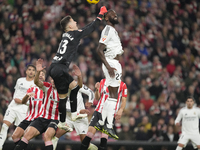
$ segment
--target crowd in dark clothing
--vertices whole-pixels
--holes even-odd
[[[99,11],[101,6],[105,5],[109,9],[114,9],[118,15],[119,20],[119,24],[115,25],[122,42],[124,53],[120,58],[120,62],[122,66],[123,70],[122,80],[126,83],[128,90],[127,106],[120,121],[115,120],[115,128],[120,140],[138,140],[159,141],[177,141],[181,132],[179,128],[174,125],[174,121],[180,108],[185,106],[185,101],[188,96],[194,96],[197,106],[200,106],[200,20],[200,2],[196,0],[113,0],[102,0],[96,5],[90,5],[86,1],[74,0],[8,0],[0,0],[0,122],[2,122],[5,111],[12,98],[15,82],[20,77],[25,77],[26,66],[30,64],[34,64],[38,58],[43,58],[47,71],[56,52],[60,42],[62,33],[59,22],[65,16],[70,14],[77,23],[80,29],[95,19]],[[83,82],[94,91],[94,84],[104,78],[101,68],[101,62],[96,52],[101,32],[105,24],[104,20],[99,27],[89,36],[83,39],[80,44],[77,57],[73,61],[80,67],[83,77]],[[94,110],[93,106],[90,110],[90,118]],[[13,128],[9,129],[9,136],[13,133]],[[70,133],[65,139],[70,139]],[[94,106],[98,103],[95,99]]]

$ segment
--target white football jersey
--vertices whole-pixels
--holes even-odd
[[[18,79],[14,88],[15,90],[13,97],[13,99],[9,105],[8,107],[12,107],[12,109],[22,112],[25,112],[26,114],[28,107],[29,106],[22,104],[17,104],[14,99],[17,98],[21,100],[23,99],[23,98],[26,94],[28,89],[31,87],[35,86],[34,81],[35,80],[29,81],[28,80],[27,82],[26,77],[23,77]]]
[[[118,55],[122,55],[124,51],[123,51],[121,42],[117,32],[114,27],[110,26],[111,25],[106,25],[104,29],[102,30],[101,37],[99,41],[99,43],[105,44],[106,46],[106,50],[104,52],[105,57],[108,58],[112,59],[116,57]]]
[[[83,109],[85,109],[84,101],[83,100],[82,93],[88,95],[89,101],[87,102],[93,103],[94,99],[94,93],[91,89],[84,85],[83,84],[82,88],[80,88],[77,94],[77,112],[78,112]],[[67,112],[67,116],[66,114],[67,119],[71,120],[71,110],[70,103],[70,99],[68,98],[66,105]]]
[[[182,108],[179,113],[175,121],[175,124],[180,122],[182,119],[182,133],[185,134],[199,134],[199,122],[200,114],[200,110],[197,106],[196,108],[194,105],[192,109],[188,109],[187,107]]]

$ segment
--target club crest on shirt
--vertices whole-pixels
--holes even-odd
[[[105,41],[107,37],[108,36],[104,36],[102,39],[102,41]]]
[[[194,112],[194,115],[196,115],[196,112]]]

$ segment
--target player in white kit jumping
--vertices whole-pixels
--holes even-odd
[[[22,77],[18,79],[14,88],[15,88],[13,99],[9,105],[4,117],[3,122],[2,128],[0,134],[0,150],[2,150],[3,145],[7,137],[7,131],[10,125],[14,122],[15,122],[14,125],[16,126],[20,125],[18,124],[25,119],[28,106],[21,103],[22,102],[22,98],[26,95],[27,90],[35,85],[34,83],[34,79],[36,71],[36,69],[34,65],[28,65],[26,71],[26,77]]]
[[[106,80],[106,85],[108,88],[109,92],[109,96],[106,101],[103,108],[102,113],[102,120],[98,121],[95,127],[96,129],[104,132],[110,136],[116,139],[118,139],[118,137],[114,131],[113,128],[113,122],[115,110],[115,107],[117,102],[118,94],[118,90],[121,82],[122,70],[121,64],[119,62],[119,56],[123,54],[122,45],[120,39],[116,30],[114,27],[118,22],[118,18],[116,12],[113,10],[109,10],[105,15],[106,25],[101,34],[101,36],[97,50],[97,52],[101,59],[103,63],[102,65],[102,69],[104,73]],[[106,117],[107,119],[107,123],[105,123]]]
[[[177,119],[176,117],[175,124],[176,126],[180,126],[180,122],[182,119],[182,133],[178,141],[178,145],[176,149],[177,150],[182,150],[187,144],[190,141],[197,146],[198,150],[200,150],[200,141],[199,124],[200,114],[200,110],[198,107],[194,106],[194,101],[193,97],[188,97],[186,101],[186,107],[182,108],[178,114]]]
[[[79,135],[80,137],[81,142],[85,137],[88,130],[88,119],[87,117],[79,119],[78,119],[74,121],[71,118],[71,114],[70,99],[68,98],[66,105],[67,114],[66,117],[66,122],[68,126],[72,128],[71,132],[72,131],[74,127],[78,136]],[[82,114],[89,113],[89,112],[85,107],[82,95],[82,93],[87,95],[89,99],[87,103],[86,104],[87,106],[91,106],[93,104],[94,98],[94,92],[85,85],[83,85],[81,89],[80,87],[78,94],[77,95],[77,112],[81,113]],[[53,139],[52,141],[54,146],[54,150],[56,149],[59,138],[66,133],[66,131],[61,129],[58,129],[56,135]],[[90,144],[88,150],[96,150],[98,149],[94,144]]]

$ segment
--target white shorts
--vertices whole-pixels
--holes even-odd
[[[21,122],[25,119],[26,115],[26,113],[24,113],[20,112],[15,109],[10,108],[12,107],[7,107],[9,108],[7,109],[3,120],[9,121],[11,123],[15,122],[14,125],[17,126],[21,123],[19,122]]]
[[[116,87],[120,86],[122,73],[122,69],[121,65],[118,60],[114,59],[110,59],[106,58],[107,61],[111,67],[116,69],[115,72],[115,77],[113,78],[111,78],[109,74],[107,69],[104,64],[102,64],[102,68],[104,75],[106,79],[106,84],[107,86]]]
[[[77,135],[83,134],[87,134],[89,123],[88,124],[88,119],[86,116],[85,118],[79,119],[75,120],[77,121],[72,121],[67,118],[66,117],[66,121],[67,125],[71,127],[71,128],[75,128]]]
[[[200,134],[181,134],[181,135],[177,143],[184,144],[182,145],[187,145],[187,144],[190,140],[193,144],[197,145],[200,145]]]

